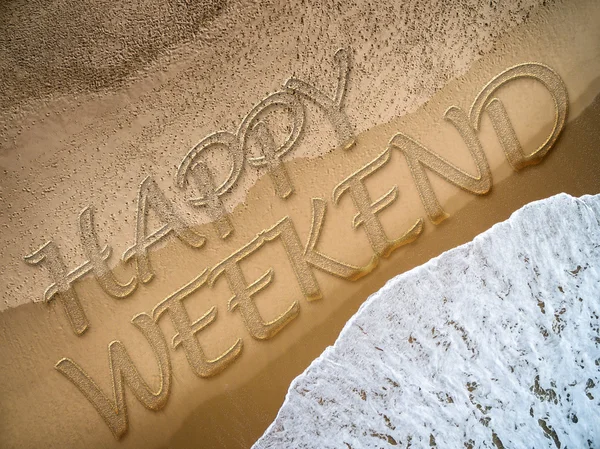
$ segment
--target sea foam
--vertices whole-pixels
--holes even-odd
[[[600,195],[577,198],[562,194],[529,204],[473,240],[388,281],[382,289],[371,296],[345,326],[336,342],[293,381],[278,416],[253,448],[379,448],[383,447],[492,448],[591,448],[600,446]]]

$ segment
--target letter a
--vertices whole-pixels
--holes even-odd
[[[176,213],[173,208],[156,183],[151,177],[147,177],[142,183],[139,190],[136,229],[136,244],[125,252],[123,258],[126,262],[135,256],[138,275],[142,282],[146,283],[150,281],[154,275],[148,255],[148,249],[167,235],[172,232],[183,242],[192,247],[199,248],[204,245],[206,238],[192,231]],[[152,234],[148,235],[148,227],[147,218],[150,207],[155,211],[164,225]]]

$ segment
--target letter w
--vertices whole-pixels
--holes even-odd
[[[132,323],[140,330],[151,346],[159,363],[160,383],[158,390],[153,392],[134,365],[123,344],[119,341],[113,341],[109,346],[109,363],[112,375],[113,393],[113,402],[109,399],[79,365],[67,358],[61,360],[56,364],[55,368],[75,385],[94,406],[106,423],[117,440],[121,438],[127,431],[128,423],[125,397],[124,384],[128,385],[137,399],[148,409],[156,411],[161,409],[167,402],[170,390],[171,378],[171,365],[166,342],[162,333],[151,317],[146,314],[140,314],[133,318]]]

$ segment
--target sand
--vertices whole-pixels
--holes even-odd
[[[154,56],[141,63],[133,50],[118,65],[108,56],[89,66],[89,76],[103,64],[114,67],[107,85],[50,81],[44,88],[35,75],[20,84],[21,94],[2,99],[1,202],[0,206],[2,287],[0,356],[12,362],[2,367],[1,415],[10,417],[1,424],[2,443],[8,447],[113,447],[117,443],[93,407],[52,366],[63,357],[71,357],[85,368],[105,392],[110,391],[106,346],[113,340],[123,341],[146,380],[157,382],[156,364],[146,342],[129,322],[136,313],[149,312],[160,301],[288,214],[304,239],[309,230],[310,198],[320,197],[329,202],[321,250],[356,264],[366,264],[372,251],[363,231],[350,228],[354,209],[348,197],[335,207],[330,198],[334,185],[381,153],[392,136],[401,130],[467,170],[475,169],[458,135],[443,120],[444,111],[452,104],[467,110],[483,85],[502,70],[525,61],[539,61],[553,68],[563,78],[570,96],[568,122],[558,142],[540,165],[515,173],[506,162],[488,120],[482,123],[481,138],[492,170],[493,188],[489,195],[477,198],[432,176],[433,187],[450,218],[437,227],[428,220],[405,162],[398,152],[369,185],[374,199],[397,184],[400,192],[397,202],[380,216],[389,235],[398,235],[421,216],[425,219],[424,232],[415,243],[398,250],[365,278],[354,283],[317,273],[324,299],[309,303],[303,297],[281,246],[271,246],[243,266],[249,280],[274,266],[275,280],[258,302],[265,316],[274,317],[298,298],[301,314],[271,341],[251,340],[237,313],[227,312],[228,287],[223,279],[186,302],[191,317],[201,317],[212,305],[218,308],[217,322],[202,334],[202,344],[213,358],[240,337],[245,341],[242,355],[230,368],[212,379],[198,379],[190,370],[182,350],[172,351],[173,384],[167,407],[156,413],[146,410],[127,392],[130,428],[118,446],[188,447],[192,442],[201,447],[249,447],[273,419],[291,380],[331,343],[360,304],[390,278],[472,238],[528,202],[564,191],[576,196],[598,192],[598,102],[600,65],[597,30],[598,7],[592,1],[535,8],[523,4],[516,13],[499,7],[477,12],[466,4],[451,12],[440,1],[429,6],[436,14],[427,14],[410,2],[392,9],[360,3],[342,6],[305,4],[301,7],[232,3],[197,21],[205,26],[197,39],[184,39],[177,29],[142,47],[156,48]],[[222,242],[202,214],[189,210],[172,184],[176,166],[193,144],[214,130],[233,130],[257,101],[277,89],[292,73],[332,92],[335,78],[333,53],[347,43],[354,49],[353,66],[345,107],[359,137],[352,151],[336,150],[333,132],[317,109],[309,109],[306,137],[301,147],[285,160],[296,191],[287,201],[275,198],[270,178],[262,172],[248,173],[225,201],[236,231]],[[114,248],[111,264],[123,279],[134,271],[118,259],[133,242],[137,186],[149,173],[209,240],[203,250],[192,250],[172,239],[151,254],[157,277],[126,300],[109,299],[91,277],[76,284],[91,324],[84,336],[75,337],[60,306],[40,302],[50,279],[44,270],[26,265],[22,257],[54,237],[70,268],[84,261],[76,227],[79,211],[90,203],[96,207],[100,238]],[[546,137],[554,119],[551,97],[534,82],[519,81],[501,93],[525,149],[535,149]],[[14,13],[25,5],[7,3],[2,14]],[[160,325],[169,341],[173,327],[164,319]],[[213,160],[221,174],[229,167],[218,157]],[[154,14],[156,5],[138,12]],[[52,28],[67,33],[69,25]],[[72,69],[64,60],[62,74]],[[141,27],[122,31],[144,33]]]

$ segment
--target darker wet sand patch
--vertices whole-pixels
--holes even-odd
[[[567,125],[554,149],[541,164],[518,173],[494,185],[492,192],[487,196],[474,199],[438,227],[440,232],[432,232],[411,249],[411,259],[405,259],[406,251],[401,251],[382,263],[369,277],[363,288],[351,296],[346,297],[342,306],[329,316],[326,322],[313,328],[281,356],[242,386],[207,401],[196,409],[182,424],[180,428],[169,441],[168,448],[180,448],[192,446],[219,448],[248,448],[258,439],[274,419],[283,402],[290,383],[328,346],[333,344],[346,322],[358,309],[368,296],[378,290],[392,277],[422,264],[445,251],[467,242],[496,223],[506,220],[516,210],[528,203],[563,192],[576,196],[600,193],[600,131],[600,95],[574,120]]]

